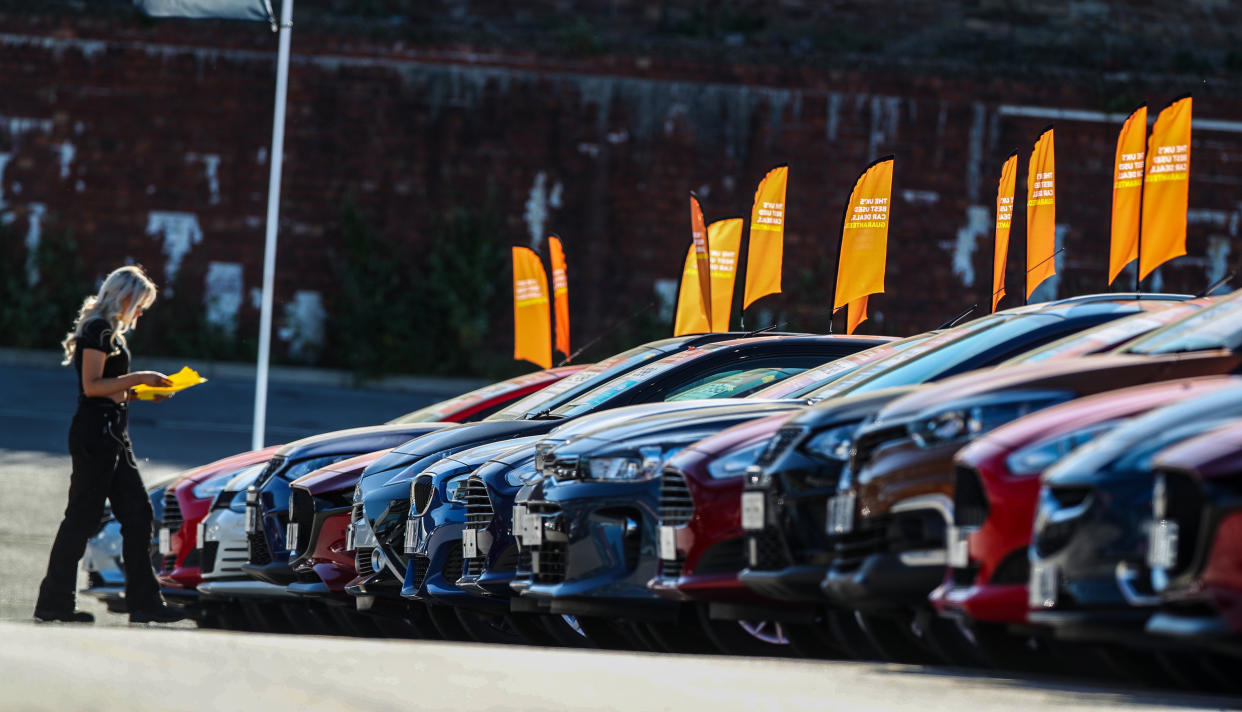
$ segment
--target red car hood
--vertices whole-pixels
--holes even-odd
[[[707,455],[712,456],[725,452],[745,443],[755,440],[769,437],[776,433],[784,422],[789,419],[791,413],[780,413],[756,420],[742,423],[731,427],[697,442],[687,449]]]
[[[1186,471],[1205,479],[1225,477],[1237,477],[1242,470],[1242,423],[1233,423],[1169,447],[1157,454],[1152,468]]]
[[[277,445],[262,449],[245,452],[231,456],[191,470],[181,476],[171,487],[175,488],[186,487],[192,487],[214,477],[231,472],[269,460],[281,446]]]
[[[352,489],[356,484],[363,470],[369,465],[391,451],[390,448],[353,457],[330,465],[307,474],[294,481],[291,485],[307,489],[313,496],[345,489]]]
[[[970,458],[976,446],[982,451],[995,446],[1005,450],[1018,448],[1054,435],[1108,420],[1133,416],[1182,399],[1205,394],[1221,388],[1242,383],[1242,378],[1230,376],[1209,376],[1146,384],[1093,395],[1039,411],[1002,426],[987,434],[962,450],[958,457]]]

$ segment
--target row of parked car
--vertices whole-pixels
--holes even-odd
[[[561,367],[496,384],[373,427],[333,432],[220,460],[151,488],[158,521],[152,557],[167,599],[189,607],[201,627],[416,637],[664,651],[813,656],[1014,667],[1164,682],[1195,689],[1233,689],[1242,652],[1242,375],[1242,291],[1217,299],[1163,294],[1100,294],[1016,308],[908,338],[721,332],[651,342],[585,367]],[[89,593],[124,608],[116,522],[106,521],[88,550]]]

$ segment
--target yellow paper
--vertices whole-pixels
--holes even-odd
[[[166,396],[208,381],[186,365],[178,372],[167,377],[173,384],[167,387],[153,387],[140,385],[133,388],[136,397],[142,400],[152,400],[157,396]]]

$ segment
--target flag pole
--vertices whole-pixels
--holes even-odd
[[[264,448],[273,301],[274,278],[282,169],[292,18],[294,0],[282,0],[281,5],[277,75],[274,108],[264,260],[260,330],[257,363],[252,449]]]

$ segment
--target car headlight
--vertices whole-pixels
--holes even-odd
[[[1114,420],[1095,424],[1046,440],[1034,444],[1016,451],[1006,458],[1006,466],[1011,476],[1033,476],[1042,474],[1046,469],[1078,447],[1115,428],[1119,421]]]
[[[466,473],[455,477],[448,481],[445,491],[447,500],[465,505],[464,496],[464,490],[470,474]]]
[[[588,458],[586,472],[590,479],[600,481],[635,481],[649,479],[655,476],[664,459],[674,453],[674,448],[666,451],[657,446],[640,447],[637,455]]]
[[[196,485],[192,490],[193,496],[197,499],[202,499],[213,498],[225,489],[229,478],[225,477],[216,477]]]
[[[709,475],[717,480],[743,476],[749,467],[755,463],[760,455],[768,445],[768,441],[764,440],[736,450],[726,455],[718,457],[710,462],[707,467]]]
[[[352,498],[352,503],[356,504],[362,502],[361,482],[354,487]]]
[[[917,445],[925,448],[969,440],[1030,413],[1069,400],[1072,396],[1065,394],[1033,394],[1022,397],[948,409],[912,423],[908,427],[908,432]]]
[[[807,453],[838,462],[849,462],[854,437],[860,424],[856,422],[832,427],[815,434],[802,446]]]

